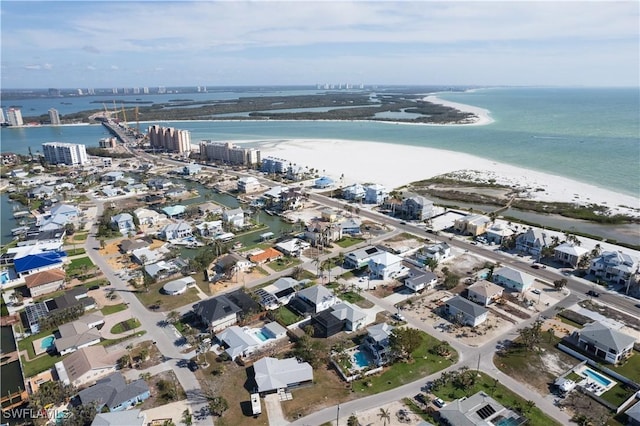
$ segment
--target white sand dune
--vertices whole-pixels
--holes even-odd
[[[472,155],[439,149],[372,142],[341,140],[307,139],[260,141],[259,146],[263,157],[272,156],[287,159],[292,163],[318,169],[320,174],[326,175],[338,180],[344,174],[343,186],[353,183],[379,183],[390,189],[401,187],[409,183],[448,173],[457,172],[478,179],[488,180],[493,179],[495,183],[525,189],[527,198],[543,201],[570,202],[581,204],[599,204],[608,206],[611,213],[620,213],[640,216],[639,200],[635,197],[566,178],[497,162]]]
[[[430,95],[422,99],[425,101],[437,104],[454,108],[460,111],[465,112],[471,113],[477,116],[477,119],[471,122],[463,124],[466,125],[485,125],[494,122],[494,120],[490,115],[490,111],[486,109],[470,105],[454,102],[448,101],[441,99],[434,95]]]

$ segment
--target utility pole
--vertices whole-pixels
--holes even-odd
[[[479,371],[480,363],[481,355],[479,352],[478,356],[477,371],[477,375],[479,375]]]
[[[337,407],[336,422],[336,426],[338,426],[339,422],[339,414],[340,410],[340,406],[338,403]]]

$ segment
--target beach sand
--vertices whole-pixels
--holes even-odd
[[[337,139],[296,139],[290,140],[256,141],[263,157],[272,156],[286,159],[295,164],[317,169],[319,174],[329,176],[335,180],[338,186],[356,183],[376,183],[384,185],[389,190],[402,187],[411,182],[422,180],[448,173],[458,172],[462,175],[472,175],[483,180],[494,179],[495,183],[525,189],[527,198],[540,201],[557,202],[571,202],[584,205],[595,204],[609,206],[611,214],[620,213],[640,217],[639,200],[635,197],[566,178],[497,162],[468,154],[439,149],[373,142],[341,140]],[[340,181],[342,174],[345,178]]]
[[[462,124],[459,124],[467,126],[470,125],[486,125],[495,121],[491,118],[489,110],[474,106],[470,105],[464,104],[448,101],[441,99],[434,95],[430,95],[422,99],[425,101],[437,104],[454,108],[460,111],[474,114],[477,118],[473,122]]]

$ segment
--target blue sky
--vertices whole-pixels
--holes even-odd
[[[3,88],[28,88],[51,87],[66,88],[207,85],[305,85],[317,83],[467,85],[640,86],[639,1],[620,2],[536,1],[461,2],[411,1],[389,2],[378,1],[254,2],[84,1],[1,1],[0,6],[1,32],[1,84]]]

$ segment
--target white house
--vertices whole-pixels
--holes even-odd
[[[591,261],[589,272],[597,277],[602,278],[608,281],[622,284],[626,284],[630,279],[638,270],[638,261],[627,254],[620,251],[607,251]]]
[[[288,304],[295,295],[297,290],[300,286],[299,281],[289,277],[281,277],[273,283],[263,288],[257,289],[254,294],[259,298],[259,302],[266,310],[274,310],[281,306]]]
[[[568,243],[564,243],[554,248],[554,259],[565,264],[567,264],[573,267],[577,267],[580,262],[584,257],[588,255],[589,251],[583,247]]]
[[[339,320],[343,320],[347,331],[357,331],[366,325],[367,321],[367,314],[357,306],[345,301],[337,303],[331,307],[332,311],[331,314]]]
[[[445,302],[444,311],[452,321],[459,321],[464,325],[468,325],[472,327],[475,327],[483,323],[487,318],[488,314],[488,310],[460,296],[455,296]]]
[[[166,219],[166,216],[157,212],[156,211],[144,208],[139,208],[134,211],[134,215],[137,217],[138,221],[141,225],[148,225],[152,226],[156,224],[163,219]]]
[[[480,280],[468,287],[468,294],[467,298],[472,301],[481,304],[485,307],[502,297],[503,292],[503,288],[500,286],[485,280]]]
[[[609,363],[615,364],[625,359],[632,354],[635,338],[619,331],[615,330],[600,322],[592,322],[576,332],[578,336],[578,346],[584,350]]]
[[[214,221],[208,221],[200,223],[195,226],[199,233],[203,237],[212,237],[220,234],[223,232],[222,221],[218,220]]]
[[[530,228],[525,232],[516,238],[516,250],[534,256],[540,256],[543,248],[547,247],[551,244],[551,240],[548,234],[538,229]]]
[[[192,236],[192,227],[187,223],[181,221],[177,223],[171,223],[164,226],[159,233],[160,237],[167,241],[177,239],[186,238]]]
[[[388,190],[383,186],[378,184],[367,185],[366,189],[364,202],[368,204],[374,204],[379,205],[383,203],[389,196]]]
[[[532,286],[535,279],[534,277],[526,273],[507,267],[503,267],[493,271],[493,280],[494,282],[507,288],[514,289],[520,292],[525,292]]]
[[[303,315],[311,314],[315,314],[330,308],[340,300],[335,296],[331,290],[323,286],[315,285],[298,291],[294,298],[293,297],[288,305],[298,312]]]
[[[342,195],[344,199],[349,200],[362,200],[365,196],[366,190],[364,186],[358,183],[352,185],[342,189]]]
[[[238,192],[243,193],[252,193],[261,190],[261,185],[257,179],[252,176],[247,177],[243,177],[237,180],[237,188]]]
[[[309,243],[303,240],[296,238],[292,238],[292,239],[278,243],[275,246],[276,249],[281,252],[288,256],[299,257],[302,252],[303,251],[310,247]]]
[[[280,389],[287,390],[307,384],[310,384],[313,380],[313,371],[311,365],[305,362],[300,362],[295,358],[278,359],[269,357],[264,357],[254,363],[255,381],[258,388],[258,392],[262,394],[276,391]]]
[[[421,291],[425,289],[434,288],[437,282],[437,276],[433,272],[412,268],[410,268],[407,276],[404,281],[404,285],[408,288],[415,292]]]
[[[486,230],[486,235],[485,237],[488,243],[492,243],[497,245],[501,245],[504,239],[511,237],[514,233],[510,228],[501,223],[495,223]]]
[[[245,226],[244,219],[244,212],[240,207],[235,209],[226,209],[223,214],[223,222],[227,223],[236,228],[241,228]]]
[[[430,260],[434,260],[438,262],[444,261],[448,259],[452,256],[450,246],[445,242],[425,246],[420,250],[416,254],[416,259],[425,263],[426,263]]]
[[[133,218],[129,213],[121,213],[111,218],[111,222],[114,226],[122,235],[126,235],[131,232],[135,232],[136,228],[134,223]]]
[[[368,264],[370,272],[370,276],[375,279],[386,280],[394,278],[403,271],[402,258],[389,252],[382,252],[370,258]]]
[[[345,267],[358,269],[367,266],[371,258],[383,252],[383,251],[378,248],[374,246],[369,246],[359,249],[355,250],[346,254],[344,264],[345,262]]]

